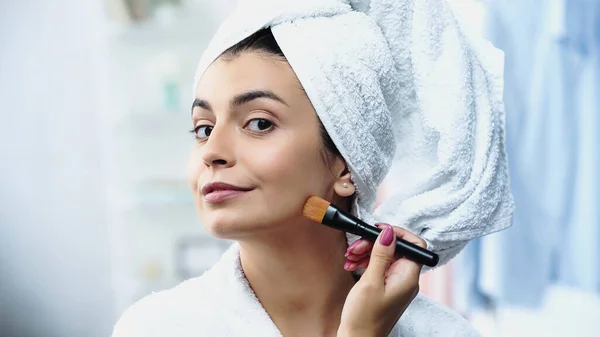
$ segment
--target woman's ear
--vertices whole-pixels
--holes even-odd
[[[336,162],[336,174],[337,178],[334,184],[334,190],[336,194],[342,197],[347,197],[353,195],[355,192],[355,187],[351,180],[351,174],[347,167],[346,163],[340,160],[343,165],[339,165]]]

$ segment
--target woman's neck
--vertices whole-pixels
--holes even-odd
[[[343,305],[348,293],[355,282],[352,274],[343,269],[345,259],[344,254],[347,247],[345,235],[338,231],[310,222],[303,222],[297,225],[285,225],[286,229],[245,240],[240,240],[240,256],[243,270],[255,294],[278,328],[286,336],[301,335],[319,336],[334,335],[339,325]]]

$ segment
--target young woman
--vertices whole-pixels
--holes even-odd
[[[393,121],[380,112],[399,108],[390,97],[402,96],[388,81],[398,75],[387,76],[381,70],[393,64],[388,60],[364,59],[358,49],[344,47],[344,39],[354,39],[350,44],[370,48],[385,48],[371,39],[352,34],[352,27],[334,21],[331,27],[341,29],[339,53],[348,60],[348,68],[360,63],[371,78],[354,77],[353,69],[336,68],[335,62],[324,62],[328,81],[343,71],[347,79],[335,91],[336,97],[348,93],[364,97],[366,92],[375,92],[373,100],[363,98],[365,105],[357,112],[343,102],[328,105],[316,89],[325,90],[329,83],[316,80],[322,73],[307,74],[306,68],[291,65],[290,54],[296,61],[303,48],[311,48],[301,36],[291,42],[293,34],[274,36],[277,19],[286,18],[281,25],[294,25],[305,20],[306,8],[284,1],[274,5],[269,19],[258,25],[249,24],[237,40],[217,35],[223,42],[215,59],[205,55],[196,82],[191,117],[195,143],[189,166],[189,181],[202,224],[215,236],[237,241],[215,266],[203,275],[186,281],[172,289],[147,296],[128,309],[115,327],[113,337],[191,336],[473,336],[478,334],[459,315],[418,294],[421,265],[394,254],[395,239],[402,238],[423,247],[437,248],[444,262],[464,246],[469,236],[447,236],[424,227],[417,233],[426,235],[427,241],[405,229],[384,223],[377,224],[383,231],[374,243],[360,239],[349,245],[347,234],[310,221],[301,214],[308,196],[318,196],[357,216],[368,218],[373,194],[388,171],[395,149],[385,144],[387,136],[394,137],[388,124]],[[325,8],[307,20],[329,20],[332,14],[353,18],[365,4],[323,0]],[[295,52],[285,53],[280,42],[302,44]],[[331,116],[341,105],[343,117],[334,124]],[[362,29],[374,34],[381,34],[368,23]],[[244,11],[239,9],[230,20],[231,26]],[[471,228],[468,235],[484,235],[487,229],[476,232]],[[336,44],[325,48],[316,41],[312,48],[324,48],[337,49]],[[378,4],[374,1],[368,7],[374,13]],[[310,31],[310,23],[297,34]],[[388,91],[381,96],[376,92],[383,88]],[[298,20],[289,21],[290,15],[298,15]],[[227,22],[220,31],[228,31]]]

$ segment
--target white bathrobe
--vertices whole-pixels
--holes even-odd
[[[282,335],[257,299],[246,278],[241,267],[239,255],[239,245],[236,243],[224,254],[219,262],[202,276],[190,279],[171,289],[149,295],[137,302],[126,311],[115,326],[112,337],[192,337],[209,336],[213,337],[248,336],[273,337]],[[405,312],[389,336],[399,337],[422,336],[466,337],[479,335],[463,317],[422,295],[418,295]]]

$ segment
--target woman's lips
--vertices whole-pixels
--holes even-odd
[[[244,194],[250,192],[250,190],[216,190],[214,191],[209,193],[203,196],[206,203],[218,203]]]

